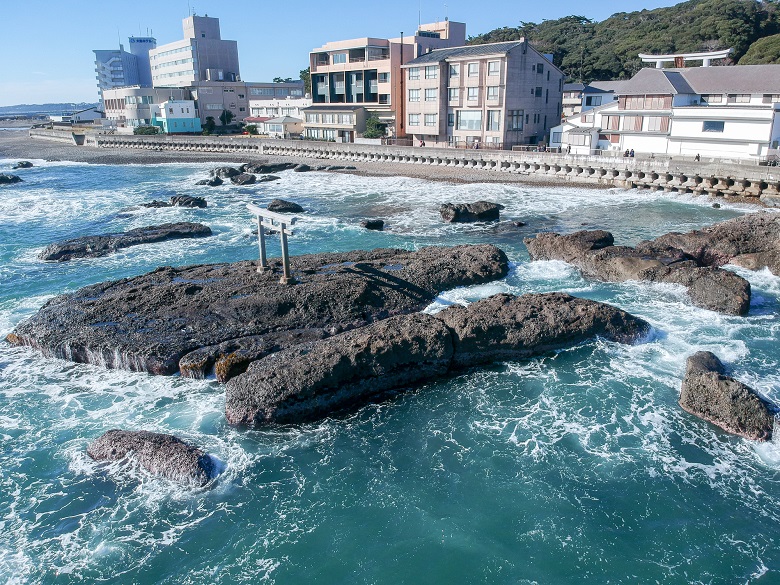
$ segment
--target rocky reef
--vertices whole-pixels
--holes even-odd
[[[753,389],[729,376],[725,375],[725,369],[721,361],[712,353],[702,351],[688,357],[686,372],[681,388],[679,403],[684,410],[729,432],[753,440],[764,441],[772,439],[775,408],[756,393]]]
[[[34,316],[19,325],[7,338],[12,344],[37,347],[45,354],[73,361],[157,374],[207,375],[222,357],[228,377],[231,369],[241,371],[261,347],[279,349],[320,336],[328,336],[400,314],[416,312],[428,305],[441,291],[460,286],[486,283],[504,277],[509,270],[506,255],[493,245],[468,245],[452,247],[428,247],[415,252],[392,249],[291,257],[291,266],[297,285],[280,284],[281,260],[271,259],[272,270],[260,274],[254,261],[173,268],[167,266],[137,277],[92,285],[48,301]],[[249,357],[242,361],[239,350],[245,350]],[[281,332],[299,332],[284,337]]]
[[[499,204],[486,201],[478,201],[474,203],[461,203],[457,204],[447,203],[440,206],[440,213],[443,221],[451,223],[463,223],[483,221],[494,221],[499,219],[500,211],[504,206]]]
[[[39,255],[39,259],[46,261],[67,261],[75,258],[104,256],[123,248],[143,244],[183,238],[203,237],[212,235],[211,229],[203,224],[187,222],[177,222],[133,229],[126,232],[81,237],[50,244]]]
[[[389,390],[412,386],[422,381],[442,376],[456,369],[500,360],[525,358],[552,350],[568,347],[597,336],[625,343],[635,342],[648,334],[650,325],[612,306],[559,293],[517,296],[502,294],[462,307],[448,308],[437,315],[419,314],[398,316],[328,338],[298,345],[272,354],[251,364],[246,372],[230,380],[226,386],[226,417],[233,424],[254,424],[272,422],[296,422],[323,417],[337,410],[367,401]]]
[[[161,476],[175,482],[202,487],[217,475],[214,460],[203,451],[184,442],[172,435],[155,433],[144,431],[128,431],[115,429],[108,431],[89,445],[86,452],[95,461],[116,461],[131,457],[152,474]]]

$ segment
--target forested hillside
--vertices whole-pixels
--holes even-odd
[[[618,13],[601,22],[595,22],[583,16],[571,16],[539,23],[521,22],[516,28],[504,27],[468,39],[469,44],[480,44],[527,38],[539,51],[554,54],[554,63],[568,74],[569,80],[589,82],[594,80],[625,79],[630,77],[643,66],[637,55],[643,53],[695,52],[718,49],[733,48],[735,52],[728,64],[780,63],[780,0],[758,2],[754,0],[690,0],[671,7],[627,13]]]

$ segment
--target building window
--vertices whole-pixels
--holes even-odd
[[[542,74],[544,71],[544,66],[542,63],[538,63],[536,66],[536,73],[538,74]]]
[[[562,136],[562,132],[552,132],[551,135],[551,143],[560,144],[561,142]]]
[[[250,95],[267,96],[274,96],[274,88],[250,88]]]
[[[615,115],[609,115],[603,117],[603,128],[610,130],[619,130],[620,117]]]
[[[585,100],[585,105],[588,106],[597,107],[595,106],[600,106],[602,102],[602,96],[588,96]]]
[[[238,98],[240,99],[244,99],[245,97],[245,95],[243,94],[238,94]]]
[[[457,130],[482,130],[482,111],[457,111]]]
[[[448,125],[449,127],[453,127],[455,123],[455,115],[454,113],[450,113],[449,115],[448,113]]]
[[[347,54],[345,53],[340,53],[332,55],[332,63],[335,64],[339,64],[346,63],[347,59]]]
[[[750,94],[729,94],[729,102],[736,103],[750,103]]]
[[[389,73],[387,72],[383,72],[378,74],[378,82],[381,83],[385,83],[389,82]]]
[[[535,88],[534,93],[535,97],[541,97],[542,95],[542,87],[540,86]]]
[[[412,114],[410,113],[408,117],[408,125],[411,126],[419,126],[419,119],[420,115],[418,114]]]
[[[427,126],[436,126],[437,124],[437,114],[425,114],[424,117],[424,125]]]
[[[448,92],[449,96],[449,101],[452,102],[457,102],[459,99],[459,89],[457,88],[449,88]]]
[[[322,122],[325,124],[334,124],[335,122],[335,114],[323,114],[322,117]]]
[[[776,103],[780,102],[780,94],[764,94],[762,99],[763,103]]]
[[[670,118],[667,116],[655,116],[647,118],[647,132],[667,132],[669,127],[669,122]]]
[[[417,67],[412,67],[408,69],[408,79],[411,80],[418,80],[420,79],[420,75],[419,68]]]
[[[418,89],[409,89],[408,92],[409,96],[408,101],[411,102],[419,102],[420,100],[420,90]]]
[[[523,122],[524,110],[508,110],[508,122],[509,120],[508,129],[511,131],[521,131],[523,128]]]
[[[436,88],[426,88],[425,91],[425,101],[436,101],[437,99],[437,92]]]
[[[467,100],[470,101],[476,101],[478,100],[479,92],[479,88],[477,87],[470,87],[468,88],[467,89]]]
[[[246,110],[246,108],[244,107],[239,107],[239,111],[241,112],[245,112]]]
[[[432,66],[426,66],[425,69],[425,79],[437,79],[438,75],[438,68],[437,64]]]
[[[487,87],[487,99],[490,100],[498,100],[499,96],[499,87],[497,86],[491,86]]]
[[[643,116],[624,116],[623,129],[625,131],[630,131],[639,132],[642,130]]]
[[[305,113],[305,118],[307,123],[319,123],[319,114],[309,113]]]
[[[468,66],[468,77],[477,77],[479,74],[479,63],[469,63]]]
[[[350,125],[353,123],[353,119],[352,114],[339,114],[338,116],[338,120],[339,124],[346,125]]]
[[[500,67],[500,62],[498,61],[492,61],[488,62],[488,76],[497,76],[499,75]]]
[[[501,112],[498,110],[489,110],[487,113],[487,126],[486,130],[493,132],[499,132],[501,129],[500,122],[500,118]]]
[[[593,123],[594,121],[594,114],[592,113],[585,113],[580,116],[580,122],[583,123]]]
[[[451,64],[449,67],[449,74],[451,78],[454,77],[458,77],[460,73],[460,64]]]
[[[703,121],[702,132],[724,132],[725,122],[723,121]]]

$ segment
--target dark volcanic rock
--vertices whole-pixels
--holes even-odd
[[[710,352],[698,352],[688,358],[686,372],[681,388],[679,403],[684,410],[717,426],[728,432],[753,440],[763,441],[771,439],[774,425],[774,408],[746,385],[724,374],[724,367],[718,358]]]
[[[279,199],[274,199],[266,206],[269,211],[280,213],[303,213],[304,210],[299,204]]]
[[[257,183],[271,182],[279,180],[281,178],[275,175],[263,175],[257,179]]]
[[[636,248],[614,246],[612,234],[601,230],[591,231],[582,231],[567,235],[544,233],[524,240],[532,260],[562,260],[579,268],[585,276],[605,281],[618,281],[635,280],[686,285],[692,301],[697,306],[729,314],[742,315],[748,313],[750,298],[750,285],[746,280],[733,273],[716,268],[703,267],[693,258],[680,249],[666,245],[657,244],[650,248],[644,243]]]
[[[218,167],[210,171],[210,176],[213,178],[218,178],[222,179],[229,178],[239,175],[244,171],[232,167]]]
[[[296,172],[307,172],[311,170],[311,168],[309,165],[301,163],[301,164],[296,165],[292,170]]]
[[[448,369],[452,355],[452,340],[449,332],[442,322],[427,314],[416,314],[388,319],[317,342],[297,346],[271,355],[250,365],[247,372],[229,381],[226,387],[226,417],[233,424],[246,424],[268,422],[296,422],[315,418],[336,410],[359,403],[390,389],[413,385],[423,380],[443,375]]]
[[[231,176],[230,180],[233,184],[240,185],[246,185],[255,183],[257,179],[254,174],[246,173],[240,173],[242,174]]]
[[[195,208],[207,208],[207,202],[204,198],[185,195],[179,195],[171,197],[170,202],[172,206],[186,207]]]
[[[552,350],[568,347],[597,336],[622,343],[633,343],[648,335],[651,327],[648,323],[621,310],[606,304],[570,296],[564,293],[526,294],[519,297],[507,294],[499,294],[464,307],[454,306],[438,313],[436,317],[442,320],[453,333],[454,339],[453,366],[466,367],[495,361],[525,358]]]
[[[19,169],[21,169],[32,168],[34,164],[28,161],[18,161],[12,168],[12,170]]]
[[[382,231],[384,227],[384,221],[380,219],[370,219],[368,220],[363,220],[360,225],[366,229],[371,230]]]
[[[202,224],[186,222],[178,222],[133,229],[126,232],[82,237],[51,244],[39,255],[39,259],[47,261],[65,261],[75,258],[105,256],[119,249],[141,244],[177,239],[208,236],[212,234],[210,228]]]
[[[131,457],[152,474],[159,475],[176,482],[204,486],[217,474],[213,460],[209,455],[171,435],[140,431],[126,431],[114,429],[108,431],[88,446],[87,454],[96,461],[115,461]]]
[[[476,302],[466,308],[454,307],[433,316],[421,314],[399,316],[325,339],[291,347],[252,363],[246,372],[230,380],[226,387],[226,416],[234,425],[273,422],[298,422],[324,416],[342,408],[363,403],[386,391],[411,386],[421,381],[441,376],[455,368],[472,366],[500,360],[524,358],[573,345],[597,336],[626,343],[635,342],[649,332],[650,326],[645,322],[611,306],[558,293],[517,297],[503,294]]]
[[[152,202],[142,204],[141,207],[158,209],[159,208],[167,208],[172,207],[171,203],[157,200],[153,200]],[[133,207],[128,209],[134,209]]]
[[[293,169],[297,166],[295,163],[275,163],[271,164],[267,163],[246,163],[240,167],[243,172],[263,175],[264,174],[272,174],[286,170]]]
[[[209,179],[205,179],[195,182],[196,185],[217,186],[223,185],[224,181],[219,177],[216,176]]]
[[[36,315],[18,326],[7,338],[13,344],[37,347],[47,355],[109,367],[163,374],[179,372],[179,359],[198,349],[249,336],[260,336],[301,329],[320,329],[332,334],[395,315],[422,310],[442,291],[456,287],[489,282],[506,276],[509,264],[503,251],[491,245],[424,248],[416,252],[388,249],[291,257],[291,268],[298,283],[292,286],[280,284],[281,260],[271,259],[272,270],[257,274],[255,261],[161,269],[134,278],[96,284],[49,300]]]
[[[7,184],[11,184],[15,183],[22,182],[22,180],[19,176],[11,174],[0,173],[0,185]]]
[[[647,250],[668,247],[676,248],[693,258],[702,266],[720,266],[731,263],[752,270],[757,270],[767,267],[774,275],[780,275],[780,214],[769,212],[759,212],[743,216],[684,234],[670,233],[649,242],[644,242],[639,246]]]
[[[502,205],[485,201],[478,201],[474,203],[462,204],[453,204],[449,203],[441,205],[440,212],[442,219],[446,222],[458,223],[463,222],[492,221],[499,219],[499,211],[505,207]]]

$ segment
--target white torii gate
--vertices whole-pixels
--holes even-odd
[[[725,50],[697,53],[684,53],[664,55],[639,54],[640,59],[644,62],[649,63],[655,63],[656,68],[660,69],[663,68],[663,63],[674,62],[674,67],[681,68],[685,67],[685,62],[701,60],[703,67],[710,67],[712,59],[723,59],[733,52],[733,47]]]

